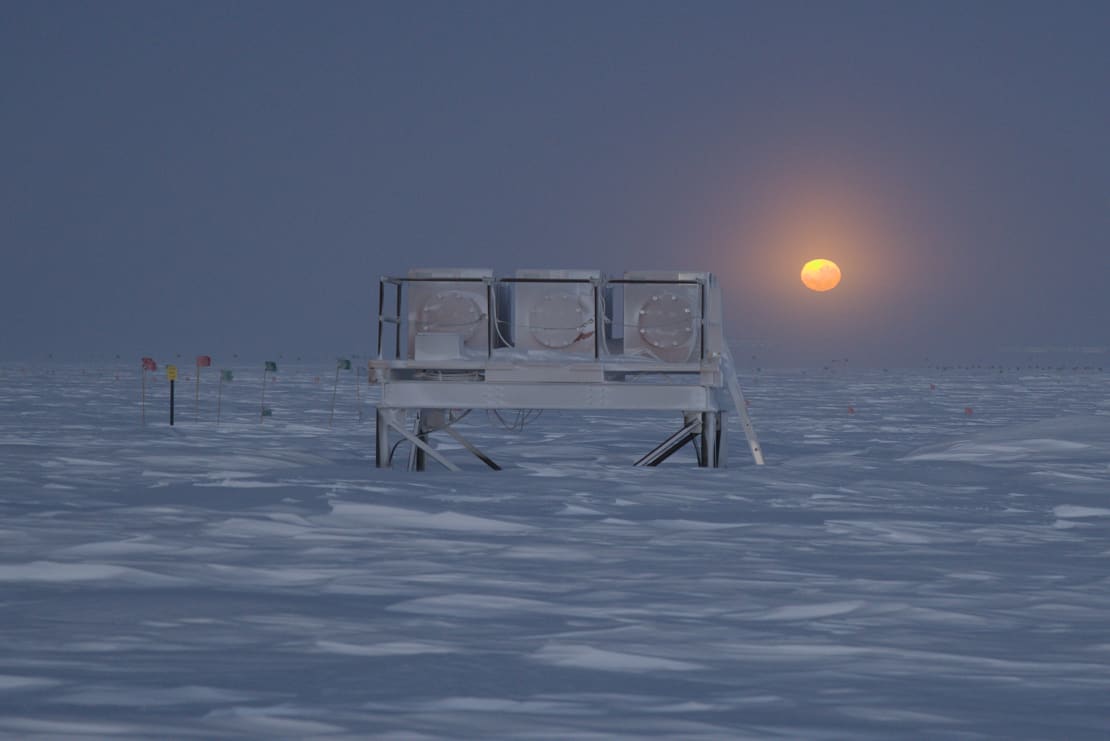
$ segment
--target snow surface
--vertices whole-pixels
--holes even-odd
[[[360,422],[351,374],[343,374],[334,429],[327,426],[332,376],[318,368],[286,366],[266,394],[275,415],[258,424],[260,374],[239,370],[224,392],[221,426],[214,425],[215,373],[204,375],[199,419],[194,418],[192,383],[181,382],[176,427],[167,426],[165,378],[148,389],[147,426],[139,425],[138,374],[129,368],[0,365],[0,735],[5,737],[590,738],[1107,738],[1110,720],[1110,380],[1099,372],[932,371],[768,373],[742,378],[769,465],[751,466],[735,418],[730,423],[732,469],[697,470],[687,450],[654,470],[629,465],[679,425],[663,415],[545,414],[516,435],[474,412],[458,427],[507,468],[491,473],[447,436],[438,446],[466,470],[415,474],[373,468],[372,389],[365,389]]]

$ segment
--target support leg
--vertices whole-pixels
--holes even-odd
[[[756,465],[764,465],[764,459],[762,450],[749,416],[746,401],[740,388],[736,375],[735,363],[726,345],[724,370],[729,391],[734,403],[754,461]]]
[[[720,415],[716,412],[702,412],[701,417],[701,424],[699,466],[716,468],[719,464],[719,437],[718,433],[720,421]]]
[[[415,444],[411,449],[409,466],[409,470],[416,471],[422,471],[426,470],[427,458],[424,448]],[[416,411],[416,418],[414,424],[414,436],[425,443],[427,443],[428,437],[425,409]]]
[[[728,449],[727,412],[722,410],[719,414],[720,421],[718,427],[718,443],[717,447],[718,453],[718,462],[717,466],[720,468],[728,468]]]
[[[389,466],[389,451],[390,447],[389,436],[390,417],[393,413],[392,410],[386,410],[379,407],[376,411],[376,422],[375,426],[376,444],[376,455],[375,459],[377,468],[384,468]]]

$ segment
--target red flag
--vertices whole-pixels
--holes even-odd
[[[142,357],[142,366],[143,370],[156,371],[157,367],[155,360],[149,357]]]
[[[199,355],[196,359],[196,367],[210,367],[212,363],[211,357],[207,355]]]

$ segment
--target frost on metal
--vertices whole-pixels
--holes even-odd
[[[488,410],[500,420],[500,411],[519,410],[513,428],[519,428],[546,409],[607,411],[668,411],[682,418],[679,427],[634,464],[655,467],[689,442],[694,444],[699,466],[717,468],[727,464],[726,413],[731,407],[739,416],[754,462],[761,466],[763,459],[723,333],[723,300],[717,279],[708,272],[631,271],[616,279],[595,270],[519,270],[513,277],[498,277],[489,269],[412,269],[405,277],[382,277],[379,286],[377,359],[370,362],[372,377],[381,387],[381,401],[377,409],[377,466],[389,467],[399,444],[409,444],[409,468],[423,470],[429,457],[452,471],[459,467],[434,446],[432,432],[445,432],[492,469],[500,467],[453,426],[473,409]],[[392,445],[391,433],[401,437]]]

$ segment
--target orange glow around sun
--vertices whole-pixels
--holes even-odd
[[[823,292],[830,290],[838,285],[841,279],[841,272],[837,264],[830,260],[824,259],[814,259],[805,263],[801,271],[801,279],[804,285],[812,291]]]

